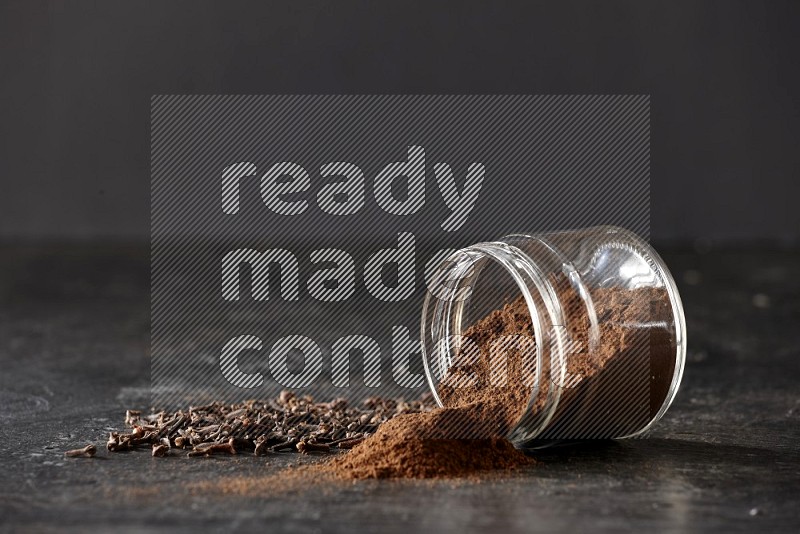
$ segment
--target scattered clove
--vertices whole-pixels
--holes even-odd
[[[76,449],[67,451],[63,454],[67,457],[77,458],[79,457],[90,458],[95,456],[97,450],[95,444],[90,444],[85,447],[80,449]]]
[[[127,451],[146,446],[151,448],[153,456],[167,456],[172,448],[189,450],[188,455],[193,457],[217,454],[235,454],[248,450],[258,457],[280,451],[325,453],[350,448],[377,430],[378,426],[396,415],[428,411],[436,406],[430,396],[414,401],[376,397],[369,397],[360,407],[341,398],[328,402],[315,402],[310,396],[284,390],[277,398],[231,404],[216,402],[170,413],[162,411],[148,414],[135,410],[126,410],[125,423],[130,432],[111,432],[106,447],[111,452]]]
[[[295,446],[297,451],[303,454],[307,454],[311,452],[319,452],[326,453],[330,452],[330,447],[328,444],[320,443],[316,443],[305,441],[300,441]]]
[[[337,443],[337,447],[340,449],[350,449],[354,447],[366,439],[363,437],[358,437],[350,439],[344,440]]]
[[[188,453],[189,457],[198,456],[209,456],[218,452],[224,453],[236,456],[237,452],[234,446],[234,438],[230,438],[228,441],[223,443],[219,442],[205,443],[197,445],[193,450]]]

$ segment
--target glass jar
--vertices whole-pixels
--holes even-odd
[[[439,406],[452,407],[466,400],[506,395],[512,386],[523,403],[509,401],[510,417],[503,433],[518,446],[530,446],[545,440],[640,437],[646,435],[673,402],[681,381],[686,353],[685,317],[676,285],[663,260],[643,239],[622,228],[604,226],[563,232],[509,235],[497,241],[474,244],[449,256],[430,277],[422,318],[423,363],[430,388]]]

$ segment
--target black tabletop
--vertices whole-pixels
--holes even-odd
[[[263,495],[226,495],[192,490],[192,482],[242,475],[265,476],[298,461],[299,455],[285,454],[262,459],[247,455],[206,459],[152,459],[147,451],[109,456],[102,448],[109,430],[121,429],[125,408],[146,407],[149,399],[149,269],[146,245],[8,245],[0,248],[0,446],[0,523],[9,530],[86,530],[194,532],[198,530],[335,531],[565,531],[604,530],[733,532],[738,531],[800,532],[800,252],[773,249],[667,250],[663,255],[678,280],[687,314],[689,349],[683,385],[674,404],[649,439],[588,444],[540,451],[536,467],[482,481],[371,481],[325,489],[311,479],[301,491]],[[62,452],[91,441],[102,447],[94,459],[66,459]]]

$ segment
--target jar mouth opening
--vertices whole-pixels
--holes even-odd
[[[497,292],[488,307],[474,304],[484,283],[496,285],[501,274],[504,281],[504,296],[513,299],[523,298],[533,336],[532,359],[534,363],[530,380],[530,387],[525,389],[526,403],[518,407],[512,424],[508,426],[507,439],[519,446],[532,439],[546,427],[555,413],[560,396],[560,388],[555,385],[563,383],[566,369],[566,360],[559,336],[552,333],[553,325],[564,324],[560,319],[561,310],[553,288],[531,259],[517,248],[502,242],[487,242],[474,245],[455,252],[444,261],[434,277],[434,285],[438,276],[455,283],[438,296],[428,291],[423,305],[422,326],[421,331],[424,369],[431,392],[438,406],[449,407],[439,394],[440,379],[448,369],[447,363],[453,361],[460,347],[449,342],[442,345],[441,340],[463,335],[467,328],[497,308]]]

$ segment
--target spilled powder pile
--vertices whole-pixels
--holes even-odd
[[[524,299],[520,297],[476,322],[463,334],[475,342],[480,352],[450,368],[438,389],[446,408],[429,412],[398,416],[381,425],[378,431],[345,455],[318,468],[341,478],[422,478],[461,477],[487,470],[512,469],[533,464],[533,460],[517,449],[505,438],[526,411],[531,395],[529,376],[534,370],[520,349],[511,348],[506,353],[505,381],[498,387],[491,379],[489,348],[500,336],[521,335],[532,344],[535,339],[530,316]],[[597,337],[590,340],[591,325],[584,303],[568,283],[556,286],[564,309],[567,328],[575,342],[566,362],[571,384],[561,392],[560,402],[548,427],[540,437],[544,439],[559,439],[575,437],[611,438],[630,434],[643,428],[656,413],[666,398],[673,372],[675,349],[666,327],[670,312],[667,292],[661,288],[645,288],[632,290],[594,289],[592,299],[598,319]],[[542,381],[542,394],[532,407],[533,411],[541,407],[549,385]],[[471,385],[464,386],[467,375],[472,378]],[[522,346],[529,354],[533,345]],[[652,326],[643,329],[642,320]]]
[[[481,352],[476,365],[480,367],[477,384],[470,388],[441,387],[441,393],[446,407],[434,411],[397,416],[382,424],[377,432],[346,454],[318,467],[322,471],[344,479],[383,478],[445,478],[464,477],[491,470],[511,470],[535,464],[534,460],[515,448],[506,437],[521,415],[529,399],[529,389],[524,387],[521,378],[524,374],[522,358],[515,350],[509,356],[508,381],[505,387],[491,387],[486,378],[489,344],[496,336],[526,333],[531,321],[523,302],[517,301],[493,312],[470,327],[464,334],[475,342]],[[453,368],[448,376],[455,377],[461,370]]]
[[[368,438],[345,455],[318,467],[322,470],[344,479],[383,478],[441,478],[462,477],[489,470],[509,470],[533,464],[533,460],[517,449],[507,440],[499,436],[477,439],[457,439],[429,436],[438,434],[439,423],[449,424],[451,415],[464,422],[467,410],[445,409],[428,413],[404,415],[396,417],[381,426],[377,433]]]

